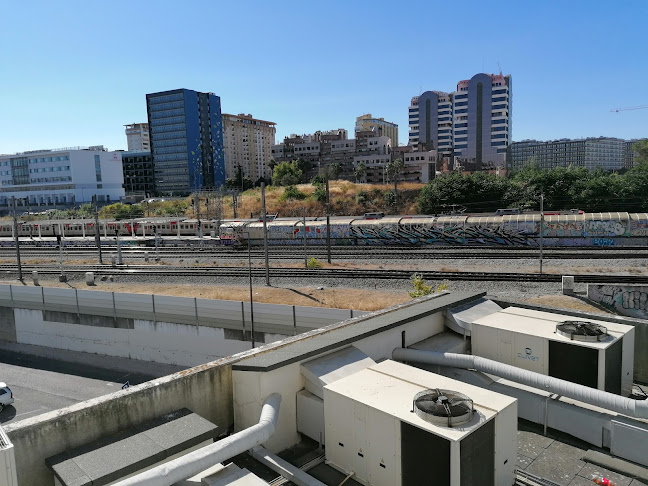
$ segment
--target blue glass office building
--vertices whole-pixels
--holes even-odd
[[[195,191],[216,189],[225,183],[225,162],[223,144],[222,122],[220,98],[212,93],[203,93],[185,89],[178,89],[169,91],[147,94],[147,107],[154,172],[156,193],[160,195],[186,195]]]

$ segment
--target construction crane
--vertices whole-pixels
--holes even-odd
[[[609,111],[614,112],[628,111],[633,110],[648,109],[648,105],[640,105],[642,106],[627,107],[615,109],[612,109]]]

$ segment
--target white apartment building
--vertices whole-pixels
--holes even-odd
[[[127,137],[128,151],[139,152],[151,152],[149,127],[148,123],[134,123],[132,124],[125,125],[125,133]]]
[[[253,118],[250,114],[241,114],[235,115],[223,114],[223,135],[226,173],[226,178],[235,178],[239,165],[244,176],[248,177],[254,182],[261,178],[270,179],[271,172],[267,165],[272,157],[272,147],[275,142],[276,123]]]
[[[409,119],[409,145],[413,146],[421,144],[428,150],[437,150],[440,155],[452,157],[455,163],[470,171],[494,170],[505,167],[507,148],[511,140],[511,100],[512,80],[510,75],[480,73],[467,80],[459,81],[455,92],[427,91],[412,98],[408,113]]]
[[[0,205],[10,206],[12,196],[20,200],[20,206],[41,206],[45,207],[78,205],[91,200],[96,194],[99,202],[118,202],[125,194],[123,186],[122,156],[120,151],[107,151],[102,145],[86,148],[72,148],[32,151],[8,155],[0,155]]]

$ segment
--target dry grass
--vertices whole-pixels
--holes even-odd
[[[357,184],[347,181],[331,181],[329,185],[332,212],[337,215],[360,215],[366,212],[382,211],[386,214],[394,213],[394,209],[386,204],[384,200],[385,192],[393,190],[393,185],[371,184]],[[282,217],[301,216],[304,207],[308,217],[325,216],[325,205],[316,201],[311,197],[315,191],[315,186],[308,184],[299,184],[296,188],[310,197],[304,200],[294,200],[280,201],[286,188],[269,186],[266,191],[266,205],[268,214],[278,214]],[[398,213],[405,214],[418,214],[416,199],[424,184],[402,183],[398,185],[400,205]],[[243,193],[239,202],[238,217],[258,216],[261,212],[261,202],[260,189],[252,189]],[[225,200],[223,205],[224,217],[233,217],[233,209],[230,200]],[[365,196],[365,202],[359,203],[357,196],[362,192]]]
[[[253,289],[254,302],[321,307],[327,307],[371,311],[382,309],[411,300],[405,291],[396,292],[345,288],[326,288],[319,290],[313,287],[283,288],[256,286]],[[249,287],[245,285],[220,286],[216,285],[177,284],[159,284],[151,283],[141,284],[98,281],[96,287],[88,287],[82,282],[61,283],[57,281],[41,281],[41,286],[118,292],[150,294],[241,301],[249,301]],[[31,285],[30,280],[25,280],[26,284]],[[7,281],[2,284],[16,283]]]
[[[565,309],[587,312],[605,315],[606,314],[610,314],[575,297],[563,295],[546,295],[531,298],[524,301],[526,303],[542,305]]]

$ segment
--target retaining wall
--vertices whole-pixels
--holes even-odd
[[[23,344],[28,344],[185,366],[193,366],[252,348],[252,330],[250,302],[217,300],[41,287],[0,286],[0,340]],[[365,313],[351,310],[255,303],[253,307],[255,324],[254,341],[256,345],[272,342]]]

